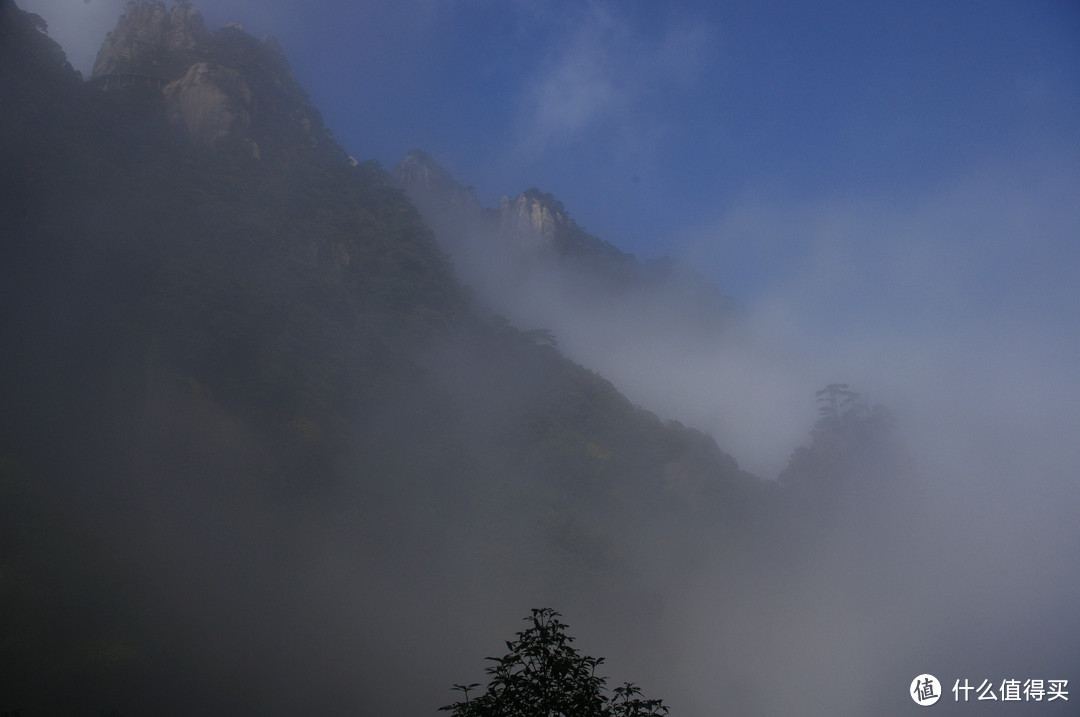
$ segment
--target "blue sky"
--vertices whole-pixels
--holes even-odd
[[[678,368],[687,384],[663,389],[674,403],[666,413],[714,431],[724,445],[746,445],[739,457],[767,474],[801,437],[813,415],[812,390],[836,379],[866,388],[895,409],[910,401],[919,415],[953,416],[949,404],[964,406],[970,434],[1074,435],[1080,432],[1080,320],[1080,5],[1073,0],[726,2],[615,0],[374,0],[370,1],[206,0],[198,4],[212,30],[236,19],[253,35],[275,34],[332,131],[351,154],[392,168],[411,147],[426,148],[489,206],[533,186],[556,195],[583,228],[642,258],[680,255],[742,302],[774,361],[754,353],[725,373],[714,358]],[[124,6],[123,0],[18,0],[20,7],[42,14],[76,66],[84,72]],[[616,385],[651,408],[664,398],[633,390],[649,383],[646,370],[631,365]],[[1080,457],[1056,442],[1037,453],[1066,452],[1058,466],[1072,472]],[[729,425],[713,415],[740,417],[743,425]]]
[[[751,207],[771,207],[782,214],[840,203],[883,202],[900,212],[985,172],[1041,173],[1041,162],[1068,164],[1076,158],[1080,108],[1080,5],[1069,0],[1012,2],[698,2],[519,0],[416,0],[300,3],[281,0],[208,0],[199,4],[212,29],[236,19],[255,35],[274,34],[282,42],[297,74],[345,148],[360,159],[377,158],[389,169],[413,146],[429,150],[489,205],[532,186],[554,193],[584,228],[644,258],[692,249],[737,296],[752,295],[769,282],[765,274],[794,267],[803,248],[795,236],[771,259],[734,236],[718,236]],[[125,3],[115,0],[23,0],[20,6],[41,13],[82,70]],[[731,254],[703,259],[709,242],[727,247]]]
[[[856,678],[898,661],[923,629],[941,625],[946,655],[970,655],[972,670],[1004,663],[1020,668],[995,677],[1078,677],[1067,662],[1029,673],[1029,654],[1065,655],[1073,632],[1055,617],[1066,614],[1080,561],[1080,153],[1080,3],[1075,0],[814,0],[806,2],[645,0],[196,0],[212,30],[234,19],[255,35],[274,34],[338,140],[353,155],[392,167],[414,146],[427,149],[489,206],[533,186],[556,195],[583,228],[642,258],[677,255],[711,278],[744,306],[745,334],[713,353],[661,339],[661,332],[598,341],[590,318],[578,335],[558,334],[564,352],[608,378],[636,404],[710,433],[745,468],[767,479],[779,475],[794,447],[806,443],[815,418],[814,391],[844,381],[892,410],[937,524],[948,529],[927,534],[927,562],[956,566],[958,590],[935,587],[885,621],[917,620],[918,629],[883,628],[857,588],[852,602],[834,597],[851,580],[845,552],[822,561],[837,584],[808,590],[792,630],[780,629],[803,678],[846,659]],[[715,675],[731,663],[717,653],[741,639],[717,605],[729,604],[731,578],[705,572],[673,602],[683,644],[663,655],[688,682],[673,696],[709,715],[729,697]],[[84,74],[125,0],[15,0],[20,7],[39,13]],[[760,683],[775,692],[776,671],[788,668],[757,640],[739,658],[760,664]],[[387,616],[395,645],[429,644],[412,612]],[[806,709],[801,693],[777,715]],[[881,643],[881,635],[902,635],[901,645]],[[852,679],[846,692],[875,685]],[[868,628],[836,631],[836,623]]]

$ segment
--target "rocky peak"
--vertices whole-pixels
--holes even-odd
[[[211,146],[235,139],[258,159],[270,147],[283,152],[316,150],[337,153],[345,159],[293,75],[279,44],[271,36],[258,41],[233,22],[211,35],[199,10],[186,0],[178,0],[168,12],[162,0],[132,0],[99,51],[91,81],[104,92],[133,85],[149,85],[162,89],[169,118],[197,146]]]
[[[404,187],[431,190],[440,190],[450,188],[456,188],[460,186],[444,168],[440,165],[425,151],[413,148],[397,166],[393,173],[393,180],[399,185]]]
[[[499,211],[500,231],[505,236],[513,237],[523,244],[552,244],[558,231],[573,225],[562,204],[551,195],[542,193],[537,188],[532,188],[513,199],[504,195]]]
[[[392,175],[393,182],[407,191],[422,202],[439,204],[465,210],[470,213],[478,214],[483,210],[471,187],[465,187],[459,183],[424,150],[414,149],[398,164]]]
[[[533,187],[515,197],[504,196],[498,209],[483,209],[472,188],[463,186],[425,151],[414,149],[398,164],[393,173],[393,180],[396,185],[405,189],[431,219],[445,212],[462,212],[458,219],[475,220],[487,235],[500,237],[505,246],[520,250],[546,249],[560,255],[595,253],[596,247],[609,254],[622,256],[618,250],[581,230],[569,216],[562,203],[550,194]]]
[[[198,9],[185,2],[179,3],[168,13],[163,2],[152,0],[132,0],[126,7],[114,30],[108,34],[97,56],[93,71],[93,77],[127,74],[144,75],[165,80],[175,80],[182,76],[192,64],[200,59],[210,38],[210,34]]]

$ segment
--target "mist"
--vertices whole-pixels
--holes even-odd
[[[851,196],[820,203],[749,200],[683,238],[680,260],[718,283],[747,271],[762,277],[753,295],[739,299],[735,314],[700,313],[694,289],[675,278],[646,288],[608,284],[589,269],[537,247],[535,237],[506,235],[455,205],[417,197],[460,273],[487,306],[523,328],[550,328],[566,355],[603,375],[636,404],[707,432],[745,468],[770,483],[783,471],[796,447],[807,442],[815,418],[814,391],[830,382],[846,382],[892,412],[912,470],[905,475],[861,476],[867,486],[903,480],[886,490],[866,489],[834,511],[810,504],[769,524],[769,532],[808,520],[824,531],[793,554],[733,556],[728,534],[706,521],[694,539],[712,545],[688,575],[658,572],[647,549],[630,558],[645,574],[662,575],[664,655],[642,667],[686,714],[905,714],[918,709],[904,693],[912,677],[928,671],[941,677],[948,713],[977,714],[980,704],[953,701],[955,680],[1051,679],[1075,679],[1080,633],[1068,616],[1080,586],[1079,484],[1080,384],[1074,365],[1080,340],[1075,321],[1075,290],[1066,267],[1076,266],[1080,213],[1072,199],[1080,189],[1074,151],[1061,147],[1015,160],[989,160],[968,176],[947,178],[913,197]],[[1061,700],[1024,709],[1070,710]]]
[[[5,140],[1,188],[28,201],[26,211],[3,207],[6,382],[2,474],[11,505],[4,557],[46,587],[0,586],[30,605],[58,585],[91,585],[52,626],[14,665],[28,675],[52,674],[51,656],[91,655],[102,684],[122,686],[68,698],[87,712],[422,715],[458,698],[451,685],[484,681],[484,657],[500,654],[532,607],[558,608],[584,653],[602,657],[612,685],[631,679],[680,715],[905,715],[919,712],[908,686],[922,672],[942,680],[941,714],[982,714],[997,707],[953,701],[953,681],[1068,680],[1069,700],[1014,705],[1021,715],[1072,714],[1080,677],[1076,601],[1080,593],[1080,328],[1076,325],[1080,164],[1073,142],[1024,142],[896,193],[874,189],[789,193],[770,181],[748,185],[657,239],[654,254],[616,258],[617,270],[560,255],[523,228],[508,232],[470,193],[414,198],[463,286],[462,315],[437,323],[438,298],[414,312],[381,310],[406,295],[440,296],[443,265],[411,209],[382,170],[328,165],[362,201],[282,160],[284,181],[238,161],[222,183],[215,154],[191,155],[170,137],[117,163],[93,125],[56,151],[54,134],[34,139],[39,118]],[[630,91],[635,73],[691,89],[703,74],[712,25],[681,22],[665,28],[640,64],[616,62],[634,54],[636,26],[596,3],[582,32],[571,34],[512,107],[549,100],[525,132],[531,162],[652,101]],[[868,402],[893,416],[883,438],[822,486],[805,466],[829,448],[815,392],[845,382]],[[344,293],[348,266],[363,265],[365,247],[390,237],[378,250],[401,260],[356,282],[370,304]],[[659,146],[637,147],[656,129],[646,122],[604,139],[611,157],[660,156]],[[92,59],[85,30],[73,31],[51,22],[80,70]],[[75,2],[87,27],[119,6]],[[427,2],[409,37],[422,35],[442,11]],[[277,3],[253,24],[271,24],[297,7]],[[101,201],[111,182],[134,195],[133,202]],[[402,316],[437,328],[388,332]],[[590,214],[574,195],[561,197],[571,218]],[[92,177],[104,194],[58,177]],[[411,24],[386,2],[370,10]],[[615,248],[642,243],[603,234]],[[306,135],[289,158],[311,151]],[[642,207],[627,200],[621,222]]]

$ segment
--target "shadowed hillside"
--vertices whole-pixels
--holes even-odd
[[[427,158],[412,154],[411,178],[350,157],[334,140],[274,40],[253,38],[235,25],[211,31],[189,3],[132,2],[103,47],[92,79],[83,83],[37,17],[0,2],[0,494],[0,712],[34,715],[109,714],[430,714],[453,699],[452,684],[482,679],[483,656],[496,654],[530,608],[549,605],[576,627],[584,655],[604,655],[612,673],[644,686],[676,715],[902,715],[915,706],[904,689],[915,674],[1021,676],[1008,646],[1031,677],[1068,678],[1069,630],[1046,631],[1070,613],[1071,575],[1070,533],[1052,519],[1034,539],[985,525],[961,503],[949,502],[900,439],[899,421],[843,383],[819,391],[820,418],[775,482],[742,471],[725,440],[658,416],[629,399],[578,339],[609,339],[641,368],[679,336],[723,351],[739,340],[733,302],[698,276],[668,264],[644,264],[577,226],[555,198],[533,189],[489,211]],[[1011,572],[972,572],[994,566],[986,547],[1044,555]],[[663,394],[673,365],[660,360],[648,375],[653,396]],[[748,395],[769,389],[765,371],[738,378]],[[1031,614],[1008,631],[984,630],[1023,609]],[[536,630],[555,612],[538,611]]]
[[[443,646],[420,657],[428,704],[441,704],[443,684],[433,671],[454,643],[467,647],[481,638],[469,622],[547,600],[615,621],[656,609],[657,588],[630,563],[638,523],[706,504],[731,515],[759,489],[708,437],[635,408],[602,378],[565,359],[542,332],[525,332],[476,311],[411,203],[377,166],[352,162],[324,132],[292,117],[316,117],[272,44],[258,42],[233,27],[201,35],[193,58],[254,89],[249,117],[238,134],[207,143],[175,114],[167,84],[81,82],[33,18],[3,4],[3,106],[22,108],[0,117],[3,250],[3,382],[4,599],[10,619],[0,708],[32,714],[118,708],[124,714],[162,709],[287,713],[313,705],[335,712],[370,698],[387,705],[391,688],[355,685],[355,674],[396,660],[394,644],[421,629],[436,630]],[[617,612],[598,606],[618,593]]]

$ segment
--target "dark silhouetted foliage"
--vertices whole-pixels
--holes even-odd
[[[849,410],[860,407],[861,394],[851,389],[848,384],[832,383],[816,393],[819,415],[825,418],[838,418]]]
[[[495,663],[486,670],[491,677],[485,693],[470,699],[469,692],[480,684],[455,685],[454,689],[464,693],[464,700],[439,708],[458,717],[632,717],[668,714],[668,709],[660,699],[641,699],[641,690],[632,683],[624,683],[607,695],[604,678],[595,673],[604,660],[583,655],[570,644],[575,640],[565,632],[568,626],[559,620],[560,614],[551,608],[532,609],[532,615],[524,619],[532,625],[517,634],[517,640],[506,642],[509,652],[501,658],[486,658]]]

